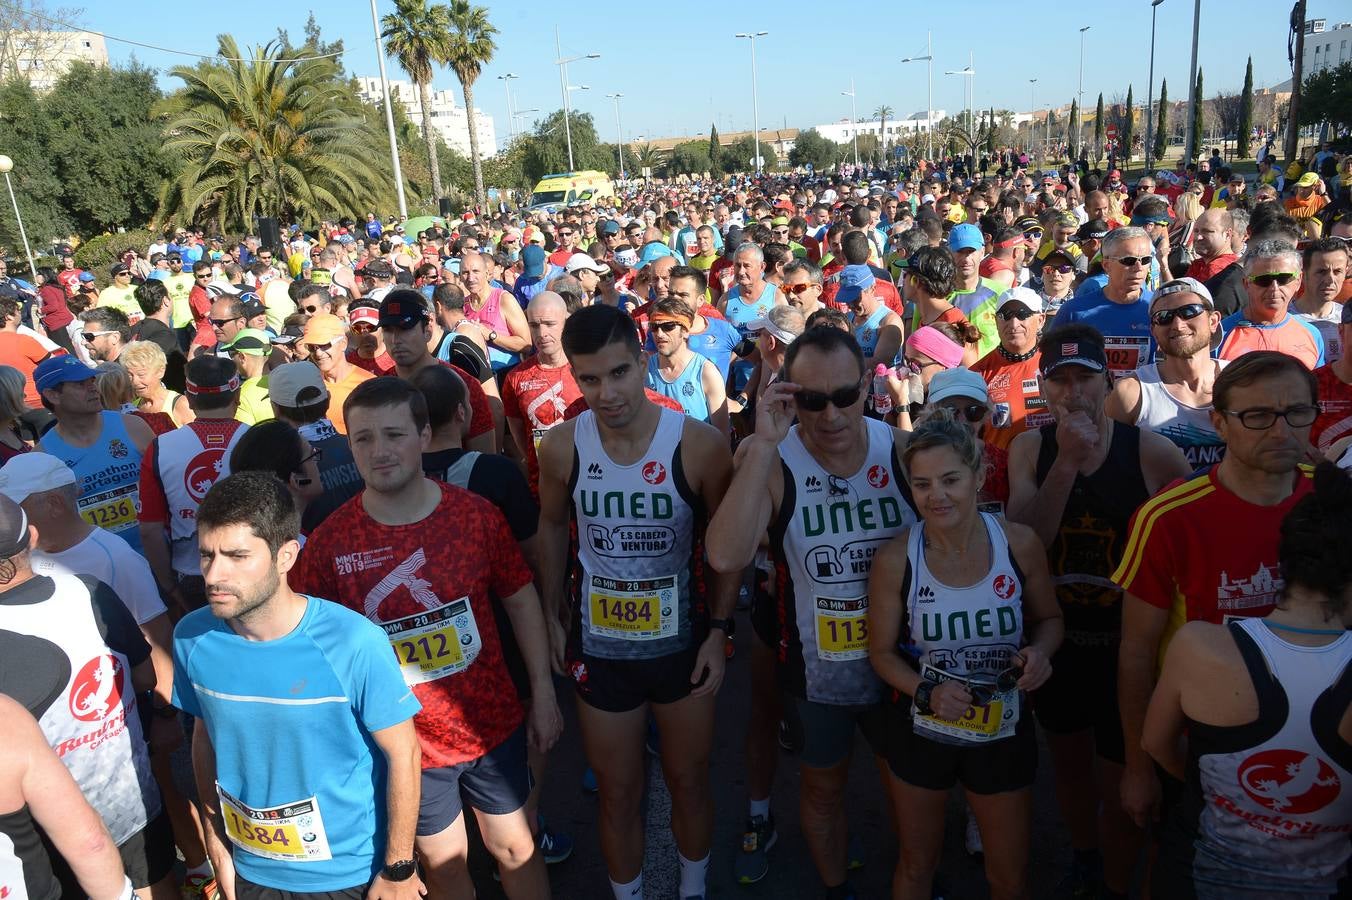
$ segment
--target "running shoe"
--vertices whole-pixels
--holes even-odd
[[[567,860],[573,852],[574,846],[574,839],[568,834],[551,832],[541,816],[536,837],[536,843],[547,865],[553,865]]]
[[[186,876],[181,888],[181,895],[184,900],[216,900],[219,896],[217,884],[213,874],[191,875]]]
[[[584,791],[590,793],[598,793],[599,787],[594,770],[589,765],[584,771],[581,780],[581,786]]]
[[[1073,859],[1070,870],[1056,887],[1054,896],[1066,900],[1099,900],[1102,887],[1101,866],[1097,857],[1081,859],[1078,855]]]
[[[777,833],[772,815],[766,816],[756,815],[748,819],[742,841],[741,849],[734,861],[734,876],[739,884],[751,884],[760,881],[769,870],[768,853],[777,841]]]

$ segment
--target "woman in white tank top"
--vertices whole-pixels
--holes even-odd
[[[869,592],[870,662],[897,697],[889,764],[897,779],[893,796],[900,825],[901,856],[893,897],[928,898],[942,849],[947,798],[952,786],[961,782],[980,830],[991,897],[1000,900],[1027,897],[1031,823],[1031,787],[1036,766],[1036,739],[1024,692],[1039,688],[1051,674],[1050,659],[1060,644],[1064,630],[1041,543],[1029,528],[979,512],[976,505],[984,470],[980,443],[950,410],[937,408],[918,424],[901,458],[922,521],[880,548],[873,558]]]

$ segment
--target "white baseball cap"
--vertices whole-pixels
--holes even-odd
[[[76,476],[72,469],[59,459],[49,454],[34,451],[20,454],[14,457],[0,469],[0,492],[16,503],[21,503],[32,495],[76,483]]]

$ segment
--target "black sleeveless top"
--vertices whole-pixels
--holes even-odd
[[[1140,454],[1140,429],[1114,421],[1107,455],[1101,466],[1090,475],[1077,474],[1062,515],[1056,537],[1048,549],[1049,566],[1065,622],[1065,641],[1070,645],[1116,649],[1121,627],[1121,591],[1109,578],[1123,556],[1132,513],[1150,497],[1142,473]],[[1037,485],[1043,484],[1058,454],[1055,423],[1040,427],[1041,443],[1036,466]]]
[[[7,884],[10,877],[17,876],[23,878],[21,886],[31,900],[55,900],[62,895],[61,887],[52,872],[50,861],[26,804],[14,812],[0,814],[0,896],[7,896],[18,886]]]

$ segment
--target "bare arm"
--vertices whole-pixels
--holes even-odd
[[[223,900],[235,900],[235,873],[230,845],[224,827],[216,785],[217,775],[216,757],[205,721],[198,719],[193,732],[192,743],[193,767],[202,813],[206,852],[211,862]]]
[[[144,454],[154,438],[154,434],[147,423],[138,416],[123,414],[122,418],[129,436],[139,453]]]
[[[901,632],[905,599],[900,593],[907,567],[907,543],[910,533],[908,528],[876,550],[872,561],[869,582],[868,625],[870,662],[881,679],[895,689],[908,695],[913,695],[920,680],[919,672],[902,657],[898,649],[902,639]]]
[[[568,625],[565,598],[569,536],[570,504],[568,486],[573,456],[573,424],[565,422],[547,432],[538,450],[540,508],[539,527],[537,533],[540,586],[550,645],[550,655],[555,673],[564,674],[564,650]]]
[[[549,647],[547,629],[540,598],[533,584],[529,584],[502,601],[511,621],[530,680],[532,701],[529,708],[528,732],[531,744],[541,752],[549,750],[561,734],[563,723],[556,699],[549,662]]]
[[[384,859],[386,864],[412,859],[420,799],[421,753],[412,716],[395,725],[371,733],[387,762],[386,806],[387,810],[386,841]],[[422,884],[417,875],[400,882],[389,882],[379,873],[368,890],[367,898],[418,898],[422,892]]]
[[[1159,787],[1150,756],[1141,746],[1144,721],[1154,686],[1155,661],[1168,619],[1168,611],[1154,606],[1129,593],[1125,593],[1123,599],[1122,639],[1119,652],[1118,691],[1124,738],[1126,768],[1122,786],[1124,808],[1142,828],[1153,820],[1158,811]]]
[[[698,492],[709,517],[715,516],[728,491],[732,475],[732,461],[727,436],[716,432],[708,425],[687,419],[684,425],[681,447],[682,461],[686,472],[698,473],[698,483],[692,481],[691,488]],[[725,671],[727,634],[723,630],[711,628],[697,654],[690,678],[693,688],[690,696],[714,695],[720,688]],[[707,598],[712,618],[727,619],[733,617],[742,572],[722,572],[714,569]]]
[[[517,353],[532,347],[528,324],[520,306],[508,293],[499,305],[509,333],[498,332],[495,343],[499,348],[508,352]]]
[[[1042,485],[1037,485],[1035,464],[1041,443],[1041,434],[1036,431],[1028,431],[1015,437],[1009,449],[1009,469],[1010,499],[1005,511],[1008,519],[1031,527],[1044,546],[1050,545],[1055,539],[1076,475],[1076,468],[1063,454],[1059,454]]]
[[[1159,680],[1150,699],[1141,734],[1141,747],[1163,768],[1180,781],[1184,779],[1186,762],[1185,717],[1182,698],[1184,688],[1198,673],[1191,672],[1195,652],[1192,626],[1180,630],[1171,642]]]
[[[1019,653],[1024,673],[1018,685],[1022,690],[1034,690],[1042,685],[1051,674],[1050,660],[1060,646],[1064,636],[1064,621],[1048,568],[1046,550],[1031,528],[1015,523],[1006,523],[1007,538],[1016,560],[1025,577],[1022,595],[1022,604],[1027,644]]]
[[[1141,436],[1141,449],[1142,471],[1147,489],[1153,495],[1175,480],[1188,477],[1192,473],[1192,468],[1179,447],[1165,437],[1152,432],[1142,431]]]
[[[903,332],[903,323],[899,316],[893,313],[883,319],[878,335],[873,356],[866,361],[867,371],[872,372],[876,367],[880,363],[891,367],[902,346]]]
[[[1135,425],[1140,413],[1141,399],[1140,381],[1133,377],[1119,377],[1105,400],[1105,414],[1116,421],[1128,425]]]
[[[706,359],[701,371],[701,380],[710,414],[710,424],[723,435],[728,435],[730,431],[728,401],[725,384],[716,366],[710,361]]]

